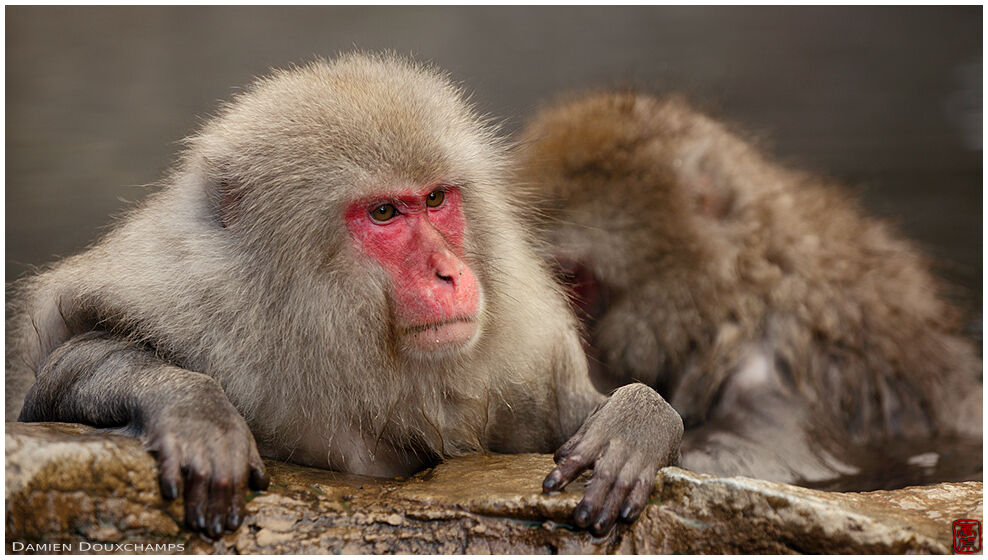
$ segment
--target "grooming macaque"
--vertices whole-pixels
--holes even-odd
[[[442,74],[392,56],[348,55],[332,63],[318,62],[259,80],[193,135],[166,185],[92,248],[16,285],[7,336],[7,420],[78,422],[128,430],[140,436],[159,461],[163,495],[174,499],[184,487],[187,524],[212,536],[237,527],[243,515],[245,490],[267,485],[261,455],[345,472],[385,476],[406,475],[449,456],[479,452],[557,452],[558,467],[546,476],[545,490],[560,489],[589,467],[595,472],[574,517],[577,524],[603,534],[618,520],[632,521],[645,506],[658,468],[677,459],[682,420],[656,392],[642,384],[625,386],[607,398],[592,387],[574,315],[520,221],[519,207],[507,188],[507,150]]]
[[[915,248],[880,222],[866,217],[832,184],[767,161],[756,149],[676,98],[662,99],[631,93],[604,93],[575,98],[542,111],[524,130],[520,143],[523,160],[516,183],[538,201],[537,226],[542,230],[547,256],[572,285],[572,297],[586,321],[591,367],[601,387],[639,381],[656,388],[685,419],[682,466],[704,472],[747,475],[784,481],[817,482],[855,473],[851,450],[909,440],[955,435],[981,441],[981,359],[959,332],[957,312],[938,296],[938,287]]]

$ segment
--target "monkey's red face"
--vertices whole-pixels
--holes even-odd
[[[466,228],[459,188],[446,185],[434,185],[424,189],[365,198],[354,202],[346,209],[345,218],[350,234],[361,251],[378,262],[389,274],[393,290],[394,313],[402,340],[424,350],[464,347],[478,335],[477,317],[481,306],[481,290],[475,274],[463,259],[463,244]]]

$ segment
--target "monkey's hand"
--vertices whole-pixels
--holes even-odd
[[[246,423],[216,384],[216,390],[197,395],[195,400],[170,403],[147,420],[143,436],[146,446],[157,458],[159,465],[159,479],[163,497],[176,500],[180,484],[184,483],[185,517],[187,527],[214,537],[238,528],[243,518],[247,489],[264,490],[268,485],[268,479],[253,437]]]
[[[543,492],[559,491],[589,467],[594,469],[584,497],[575,510],[573,516],[574,523],[581,528],[588,528],[595,535],[607,534],[618,519],[630,523],[637,519],[643,510],[654,485],[657,469],[677,461],[684,425],[678,413],[656,392],[643,384],[638,383],[619,388],[589,416],[577,433],[556,452],[554,458],[557,465],[543,481]]]
[[[204,374],[187,370],[164,362],[141,347],[102,331],[91,331],[72,338],[52,352],[26,398],[18,420],[80,422],[99,427],[126,427],[139,433],[145,447],[157,456],[162,494],[167,499],[178,498],[180,484],[184,481],[186,523],[193,529],[215,536],[239,526],[243,515],[247,485],[259,490],[267,487],[267,478],[251,432],[216,380]]]

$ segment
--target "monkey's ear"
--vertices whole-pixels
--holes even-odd
[[[735,202],[735,197],[732,191],[716,182],[716,177],[704,172],[698,172],[690,184],[696,211],[701,215],[716,220],[726,219],[732,210]]]
[[[229,178],[221,178],[212,185],[213,192],[211,197],[214,202],[214,207],[220,224],[224,229],[235,225],[241,218],[243,198],[243,189],[241,184],[236,180]]]
[[[238,223],[242,215],[244,184],[228,165],[224,164],[223,150],[215,148],[207,151],[207,145],[201,143],[203,139],[198,139],[199,144],[194,144],[186,164],[188,170],[205,195],[210,213],[222,228],[229,228]],[[210,152],[209,156],[202,152]]]

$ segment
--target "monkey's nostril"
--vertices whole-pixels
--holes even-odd
[[[436,276],[436,277],[445,282],[452,283],[453,281],[453,277],[449,275],[445,275],[438,272],[437,271]]]

